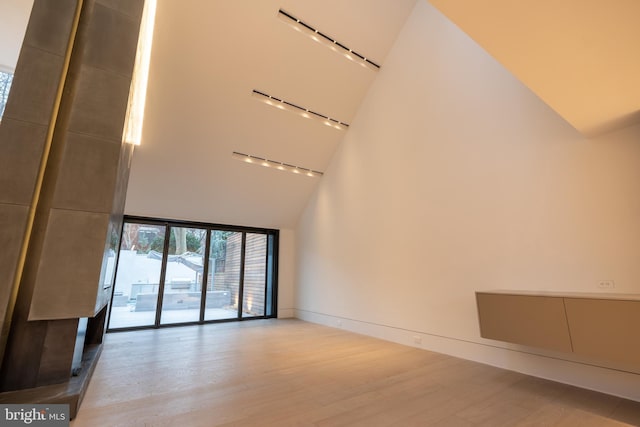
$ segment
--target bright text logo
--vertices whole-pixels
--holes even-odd
[[[9,405],[0,405],[0,427],[9,426],[69,426],[69,405],[54,404],[48,405],[25,405],[11,404]]]

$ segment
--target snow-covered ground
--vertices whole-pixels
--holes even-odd
[[[112,307],[109,329],[128,327],[155,325],[155,311],[133,311],[129,305],[122,307]],[[183,309],[181,310],[163,310],[161,318],[161,324],[166,324],[199,321],[199,309]],[[237,318],[237,310],[231,309],[209,308],[205,310],[205,320],[213,320]]]

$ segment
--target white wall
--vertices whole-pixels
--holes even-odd
[[[298,259],[296,316],[520,371],[640,400],[640,376],[529,354],[537,351],[483,339],[479,337],[474,291],[502,288],[511,289],[597,292],[598,280],[615,280],[616,292],[640,294],[640,126],[590,140],[580,135],[426,1],[419,1],[369,92],[331,164],[301,218],[298,230]],[[541,352],[554,358],[567,356]]]
[[[278,286],[278,312],[277,314],[279,318],[288,318],[294,316],[294,298],[296,255],[295,245],[296,241],[295,236],[295,231],[290,229],[281,229],[279,239]]]
[[[0,3],[0,71],[13,72],[15,68],[20,50],[33,4],[33,0],[2,0]]]

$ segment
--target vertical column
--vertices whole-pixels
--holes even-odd
[[[55,118],[60,86],[65,77],[65,59],[72,34],[77,0],[46,1],[35,0],[16,70],[10,95],[0,127],[0,248],[0,318],[2,333],[0,337],[0,354],[4,354],[4,350],[9,331],[22,270],[26,255],[25,237],[29,233],[39,193],[39,178],[46,156],[47,144],[53,130],[52,122]]]
[[[66,73],[57,80],[64,78],[64,88],[57,113],[53,113],[43,126],[49,126],[50,150],[43,155],[41,188],[35,188],[35,195],[29,208],[35,207],[31,231],[0,375],[2,390],[15,390],[65,381],[69,378],[78,318],[92,317],[107,304],[111,288],[103,286],[109,281],[108,258],[116,253],[119,226],[122,216],[130,163],[133,147],[122,142],[122,137],[144,0],[83,0],[77,28],[73,44]],[[35,32],[47,33],[36,20],[40,12],[47,21],[57,15],[44,9],[53,9],[62,16],[68,17],[68,10],[61,10],[59,4],[68,3],[75,8],[76,0],[36,0],[27,35],[33,25]],[[28,95],[15,95],[12,91],[5,115],[13,119],[16,108],[13,104],[21,102],[41,106]],[[16,70],[16,90],[20,93],[21,66],[23,51]],[[29,217],[22,229],[29,226]]]
[[[135,58],[143,1],[122,2],[86,0],[68,76],[68,86],[61,107],[45,183],[42,211],[46,211],[46,230],[43,237],[43,250],[37,268],[34,292],[28,320],[57,319],[75,317],[91,317],[109,300],[102,287],[106,271],[102,268],[111,243],[110,222],[116,226],[121,218],[126,186],[129,159],[132,152],[132,145],[123,143],[123,131]]]

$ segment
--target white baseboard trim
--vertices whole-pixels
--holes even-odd
[[[302,320],[369,336],[397,343],[440,353],[530,375],[587,389],[605,393],[640,402],[640,374],[636,374],[572,361],[559,359],[491,345],[412,331],[399,328],[350,319],[295,308],[293,316]]]
[[[295,310],[292,308],[289,308],[285,309],[278,309],[277,317],[280,318],[291,318],[295,317]]]

